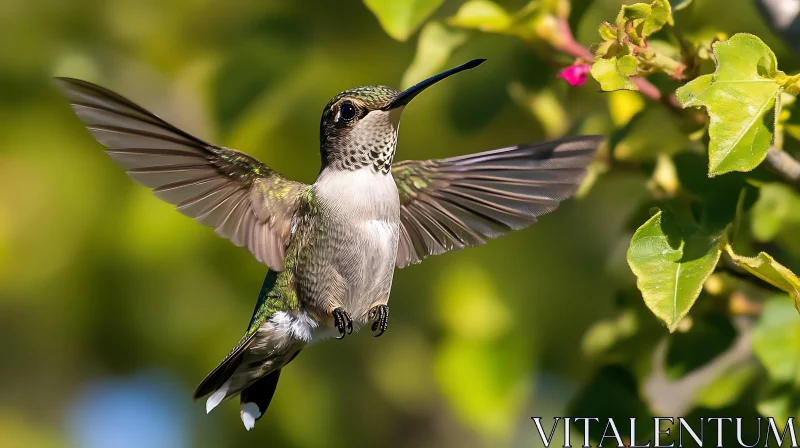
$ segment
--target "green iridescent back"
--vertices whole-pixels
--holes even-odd
[[[259,326],[277,311],[297,312],[300,306],[297,294],[295,267],[302,257],[308,256],[310,246],[314,243],[313,238],[315,227],[320,225],[316,199],[313,195],[311,188],[307,188],[301,195],[301,204],[296,223],[297,228],[286,250],[284,268],[280,273],[270,270],[267,274],[256,304],[254,312],[243,340],[247,339],[258,330]]]

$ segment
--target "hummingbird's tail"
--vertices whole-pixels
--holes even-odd
[[[194,393],[194,400],[208,395],[206,409],[208,413],[221,403],[240,394],[240,410],[242,421],[248,430],[252,429],[255,423],[266,411],[275,393],[282,368],[294,359],[305,344],[301,341],[286,338],[282,330],[268,321],[257,332],[239,344],[223,362],[203,380]]]
[[[203,380],[194,393],[194,400],[209,395],[206,404],[207,413],[223,402],[240,394],[241,403],[240,410],[242,421],[248,430],[252,428],[257,420],[264,414],[271,401],[276,389],[281,369],[293,360],[305,345],[310,342],[318,323],[303,311],[282,308],[276,311],[275,294],[280,293],[275,286],[279,274],[271,270],[267,275],[252,318],[246,334],[222,362]]]

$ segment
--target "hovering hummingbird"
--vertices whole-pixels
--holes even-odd
[[[239,151],[208,143],[175,127],[118,94],[88,82],[66,78],[56,79],[77,114],[111,157],[132,179],[152,189],[156,196],[175,205],[180,212],[210,226],[238,246],[244,246],[269,269],[245,335],[222,362],[200,384],[194,394],[195,400],[210,394],[205,405],[208,412],[227,399],[240,395],[242,420],[248,431],[265,412],[274,394],[281,370],[307,345],[338,333],[338,340],[368,324],[376,337],[387,329],[389,310],[388,303],[394,270],[416,263],[429,256],[479,245],[513,230],[524,228],[574,194],[602,138],[598,136],[571,137],[549,142],[526,144],[450,158],[393,163],[401,114],[406,105],[423,90],[454,74],[480,65],[485,59],[476,59],[427,79],[401,92],[386,86],[357,87],[336,95],[324,108],[320,128],[321,171],[312,186],[288,180],[263,163]]]

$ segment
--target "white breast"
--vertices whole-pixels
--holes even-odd
[[[385,281],[387,275],[391,276],[394,270],[399,232],[399,223],[383,220],[373,219],[365,222],[363,226],[365,230],[363,240],[363,244],[367,250],[363,262],[364,271],[370,273],[365,280],[364,285],[366,290],[371,291],[380,287],[381,282]]]
[[[314,187],[328,220],[327,224],[331,233],[336,235],[335,254],[332,260],[333,267],[349,287],[341,302],[355,319],[363,317],[371,304],[387,294],[390,287],[395,265],[400,226],[400,212],[399,197],[394,180],[390,174],[377,173],[368,167],[352,171],[340,171],[329,173],[322,173]],[[322,247],[331,241],[324,241]]]
[[[331,206],[340,213],[347,216],[358,214],[358,218],[350,221],[361,222],[367,222],[373,219],[384,220],[399,220],[399,197],[395,181],[391,175],[375,172],[370,166],[355,170],[339,170],[333,171],[325,170],[321,173],[314,186],[315,193],[320,200]]]
[[[372,219],[367,221],[365,225],[368,232],[376,243],[384,249],[390,247],[398,228],[397,223],[392,223],[385,220]]]

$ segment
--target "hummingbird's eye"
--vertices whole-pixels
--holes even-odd
[[[350,121],[355,117],[357,112],[355,107],[352,103],[348,102],[344,102],[340,107],[339,112],[339,117],[345,121]]]

